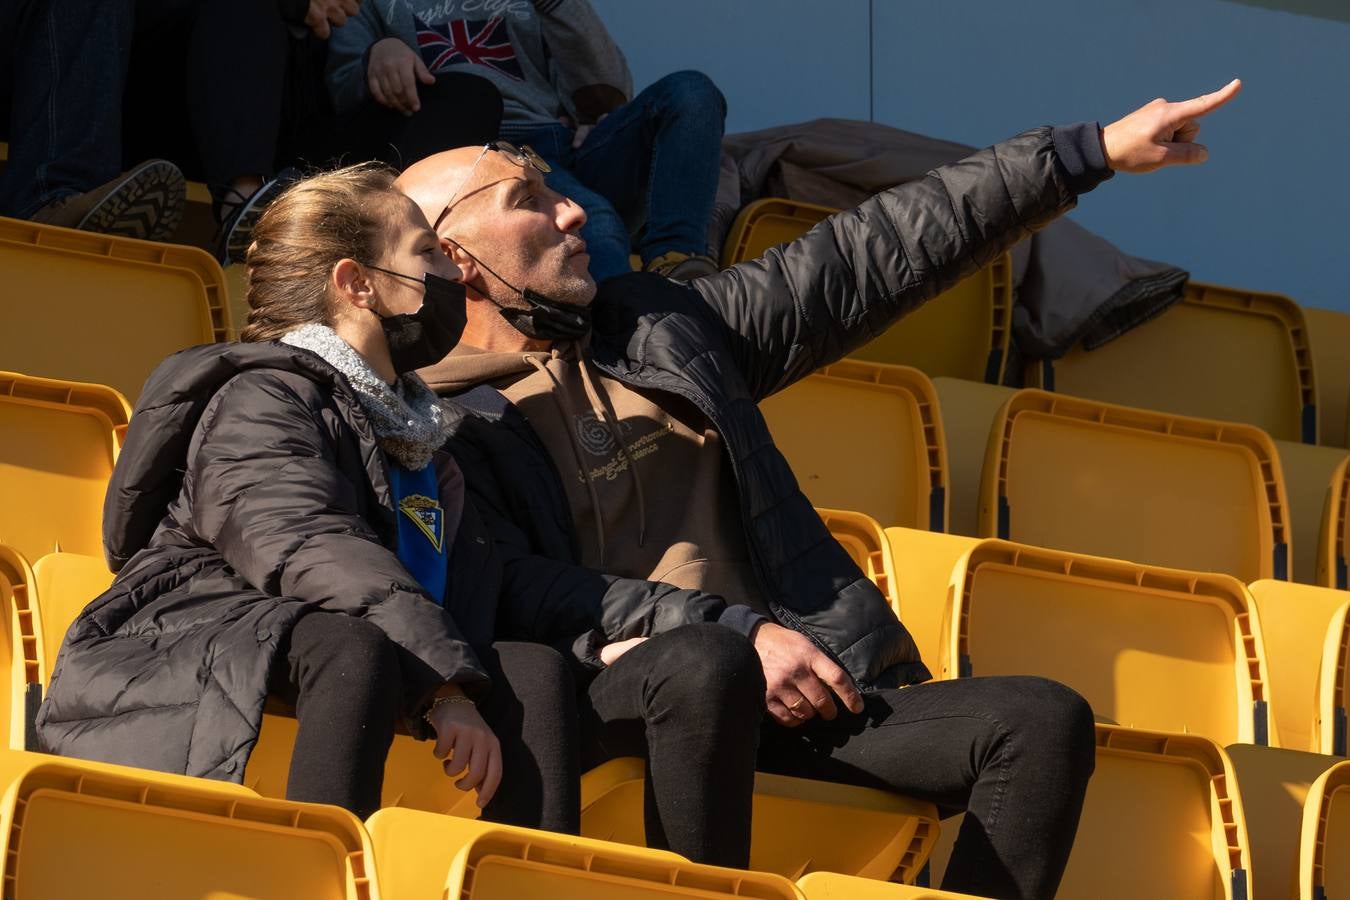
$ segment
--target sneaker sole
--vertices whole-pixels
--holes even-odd
[[[269,180],[253,194],[235,216],[217,247],[217,257],[222,266],[245,261],[248,248],[252,242],[252,232],[262,214],[273,200],[300,177],[299,173],[288,169]]]
[[[144,240],[166,240],[177,232],[184,214],[186,199],[186,182],[180,170],[172,163],[162,160],[151,160],[128,172],[112,191],[87,213],[78,225],[78,229]]]

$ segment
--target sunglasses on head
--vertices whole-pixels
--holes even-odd
[[[522,168],[533,168],[543,176],[551,172],[551,166],[528,145],[516,146],[504,140],[499,140],[486,144],[450,197],[442,211],[433,225],[433,231],[437,231],[464,187],[469,181],[478,165],[488,152],[495,151],[503,154],[511,161]]]

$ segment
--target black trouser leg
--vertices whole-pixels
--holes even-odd
[[[298,728],[287,785],[287,799],[343,806],[363,820],[379,808],[385,762],[402,701],[402,682],[396,647],[379,627],[355,617],[337,613],[311,612],[298,620],[289,637],[289,646],[274,671],[272,692],[295,704]]]
[[[348,164],[372,158],[400,170],[428,156],[456,147],[481,145],[497,137],[502,115],[502,100],[495,86],[485,79],[461,73],[442,73],[433,85],[418,85],[421,108],[415,115],[407,116],[369,100],[358,110],[340,118],[336,132],[343,137],[334,154]]]
[[[556,650],[542,644],[501,642],[478,656],[494,682],[490,692],[478,701],[478,710],[499,741],[502,753],[502,781],[492,801],[482,810],[484,820],[571,834],[580,833],[580,769],[575,686],[568,664]]]
[[[588,766],[617,756],[646,755],[647,761],[645,813],[648,846],[676,851],[697,862],[742,868],[748,865],[756,747],[764,713],[764,679],[759,660],[748,640],[719,624],[683,626],[634,647],[594,679],[583,699],[583,747]]]
[[[269,176],[273,170],[280,137],[283,98],[286,93],[292,40],[274,0],[200,0],[192,26],[186,73],[188,104],[194,137],[208,183],[223,185],[240,176]]]
[[[760,764],[766,771],[886,789],[934,802],[946,813],[967,810],[942,886],[944,890],[995,898],[1052,898],[1068,859],[1090,775],[1096,762],[1092,710],[1078,694],[1057,683],[1034,677],[998,677],[936,682],[869,694],[864,717],[844,716],[832,723],[814,723],[794,732],[775,725],[766,729]]]

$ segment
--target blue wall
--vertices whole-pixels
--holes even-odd
[[[1235,74],[1244,78],[1245,90],[1235,102],[1206,121],[1200,138],[1212,151],[1205,167],[1118,177],[1084,199],[1074,218],[1134,254],[1182,264],[1198,279],[1286,293],[1306,304],[1350,310],[1350,291],[1342,279],[1350,198],[1343,160],[1350,150],[1350,24],[1217,0],[1056,0],[929,2],[905,0],[591,0],[627,52],[639,87],[679,68],[701,68],[717,80],[730,101],[728,130],[741,131],[829,115],[865,119],[981,146],[1035,125],[1099,118],[1104,124],[1158,95],[1178,99],[1217,88]]]

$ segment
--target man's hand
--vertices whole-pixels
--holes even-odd
[[[326,41],[330,36],[332,27],[342,27],[349,17],[355,16],[359,12],[360,0],[309,0],[308,7],[304,22],[316,37]]]
[[[767,685],[766,700],[769,713],[780,723],[788,727],[795,727],[818,715],[827,720],[835,719],[838,710],[830,693],[831,689],[851,712],[860,713],[863,709],[863,700],[848,674],[802,634],[770,622],[763,622],[756,627],[750,639],[761,660]]]
[[[434,84],[436,79],[427,68],[419,54],[398,38],[385,38],[375,43],[371,50],[367,74],[368,84],[373,98],[382,105],[410,116],[420,110],[417,83]]]
[[[467,702],[441,703],[427,716],[437,736],[433,755],[442,761],[445,774],[450,777],[464,773],[454,786],[465,791],[477,789],[477,806],[481,809],[491,800],[502,779],[502,768],[500,743],[473,704]]]
[[[647,637],[638,637],[607,644],[600,648],[599,657],[604,666],[610,666],[625,653],[648,639]]]
[[[1103,141],[1107,163],[1113,170],[1134,173],[1147,173],[1167,166],[1202,163],[1208,158],[1207,147],[1194,142],[1200,130],[1198,119],[1222,106],[1239,93],[1242,85],[1240,79],[1235,79],[1218,91],[1185,101],[1175,102],[1157,99],[1103,129]]]

